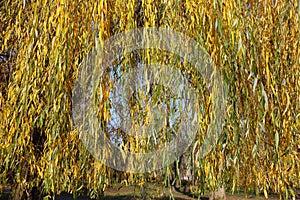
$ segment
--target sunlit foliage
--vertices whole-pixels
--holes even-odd
[[[76,194],[87,190],[90,196],[101,195],[106,188],[117,181],[129,184],[144,183],[146,178],[154,178],[168,186],[170,174],[178,173],[171,166],[159,172],[143,175],[117,172],[101,164],[92,157],[79,140],[78,132],[73,128],[72,115],[72,86],[82,62],[94,46],[97,36],[100,43],[109,37],[125,30],[141,27],[168,27],[194,38],[210,54],[228,85],[227,114],[222,135],[218,144],[206,157],[202,158],[198,152],[210,119],[204,113],[201,119],[201,129],[190,150],[190,160],[195,180],[194,192],[201,193],[207,190],[213,190],[224,185],[228,191],[242,190],[246,193],[278,193],[284,198],[294,196],[294,189],[300,187],[300,29],[300,1],[269,0],[261,1],[179,0],[131,0],[127,1],[113,0],[86,1],[54,0],[19,1],[15,0],[0,1],[0,173],[0,185],[11,185],[15,199],[31,195],[30,191],[36,187],[44,194],[53,194],[67,191]],[[147,50],[140,53],[142,58],[148,62],[159,57],[176,59]],[[201,104],[208,114],[210,101],[203,91]],[[109,116],[106,109],[102,109],[99,115],[105,121]],[[111,86],[108,81],[102,84],[103,91],[109,92]],[[132,63],[136,62],[129,54],[123,63]],[[194,82],[198,80],[192,73],[191,78]],[[181,66],[184,70],[188,71],[188,66]],[[148,55],[157,55],[154,59]],[[199,81],[198,89],[202,87]],[[129,138],[128,143],[134,143]],[[142,144],[135,147],[141,148]]]

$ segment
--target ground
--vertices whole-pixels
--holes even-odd
[[[106,190],[103,197],[99,199],[108,200],[142,200],[142,189],[138,186],[114,186],[116,187],[111,187]],[[170,188],[163,187],[153,184],[147,184],[145,192],[146,196],[146,199],[163,200],[168,200],[170,196]],[[263,200],[265,199],[263,195],[259,196],[250,195],[246,197],[242,194],[230,194],[226,193],[226,200]],[[177,200],[189,200],[198,199],[198,197],[188,193],[179,192],[173,189],[172,188],[172,193],[173,197]],[[55,200],[73,200],[72,194],[63,193],[55,197]],[[200,200],[209,200],[210,193],[205,195],[200,196]],[[8,196],[0,193],[0,200],[7,200]],[[278,196],[269,196],[269,200],[279,200]],[[86,197],[80,197],[76,200],[90,200],[90,198]]]
[[[106,190],[104,199],[109,200],[117,199],[120,200],[131,200],[133,199],[138,200],[142,199],[141,190],[141,189],[137,187],[130,186],[128,187],[114,188],[110,188]],[[146,194],[147,198],[145,199],[165,200],[169,199],[170,193],[170,189],[168,188],[163,188],[152,185],[146,187]],[[245,195],[234,194],[226,194],[226,196],[227,200],[253,200],[255,199],[262,200],[266,198],[263,196],[259,196],[249,195],[246,199]],[[177,200],[189,200],[198,199],[198,197],[190,194],[184,193],[186,194],[176,191],[177,190],[172,190],[173,197]],[[200,199],[205,200],[209,200],[210,193],[205,195],[201,196]],[[269,196],[269,200],[279,200],[278,196],[273,195],[275,196]]]

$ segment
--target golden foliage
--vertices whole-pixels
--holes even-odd
[[[124,1],[114,0],[87,1],[51,0],[23,1],[8,0],[0,2],[0,53],[9,57],[0,60],[0,184],[13,185],[17,192],[13,194],[17,197],[36,186],[41,187],[44,193],[59,193],[63,191],[77,193],[85,188],[89,190],[91,196],[101,194],[109,184],[114,182],[114,174],[118,173],[97,162],[81,144],[76,130],[72,130],[71,107],[71,94],[73,82],[77,75],[81,62],[95,45],[95,39],[98,34],[101,43],[107,38],[122,31],[139,27],[169,27],[192,37],[207,50],[221,71],[229,87],[227,103],[227,117],[220,142],[209,155],[203,158],[197,154],[198,148],[194,148],[194,175],[198,180],[198,191],[202,193],[204,189],[214,189],[222,185],[233,191],[243,189],[246,193],[253,190],[257,193],[263,192],[267,197],[269,192],[275,192],[286,198],[294,195],[293,189],[300,187],[300,133],[300,76],[299,1],[268,0],[264,1],[215,1],[190,0],[178,1],[172,0],[164,1],[136,0]],[[205,114],[201,119],[201,129],[195,145],[202,143],[209,120]],[[130,174],[122,177],[132,183],[144,181],[141,175]],[[148,57],[154,53],[147,49],[143,54],[148,61],[158,59]],[[202,106],[209,112],[210,100],[205,100]],[[109,92],[111,85],[103,84],[103,91]],[[101,114],[106,121],[109,116],[104,108]],[[168,167],[164,174],[169,177]],[[140,142],[137,138],[132,144]]]

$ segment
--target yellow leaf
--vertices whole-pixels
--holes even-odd
[[[265,188],[264,190],[264,194],[265,198],[269,199],[268,198],[268,194]]]

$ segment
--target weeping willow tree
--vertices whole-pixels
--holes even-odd
[[[300,144],[300,51],[299,27],[300,7],[299,1],[270,1],[217,1],[169,0],[89,1],[49,0],[27,1],[8,0],[0,2],[0,134],[0,185],[12,187],[12,195],[15,199],[30,198],[36,191],[45,196],[67,191],[75,194],[87,191],[90,196],[101,196],[106,188],[118,181],[142,185],[150,178],[167,185],[171,184],[170,175],[179,174],[180,167],[167,166],[160,171],[147,174],[135,174],[115,171],[95,159],[81,142],[72,120],[72,88],[84,61],[99,42],[101,45],[108,38],[124,31],[144,27],[154,27],[169,28],[193,38],[209,53],[228,86],[226,118],[221,136],[214,148],[203,158],[199,153],[199,147],[203,141],[210,120],[209,115],[211,104],[202,79],[192,74],[188,63],[177,66],[190,75],[190,79],[199,91],[203,113],[199,113],[201,127],[186,156],[185,162],[191,162],[194,181],[194,193],[200,194],[208,190],[212,191],[221,186],[232,192],[243,190],[246,194],[250,192],[263,193],[266,197],[271,193],[278,193],[282,199],[295,196],[295,189],[300,187],[300,160],[299,156]],[[146,50],[125,55],[121,65],[136,65],[140,61],[149,62],[159,59],[171,62],[181,60],[163,51]],[[132,138],[121,132],[113,132],[119,137],[125,138],[122,143],[123,147],[137,152],[147,148],[136,138]],[[100,110],[98,116],[105,123],[111,118],[106,102],[99,103]],[[110,75],[101,83],[102,93],[108,97],[111,90]],[[132,99],[132,112],[138,112],[138,105],[136,99]],[[160,137],[162,146],[169,140],[165,135]]]

